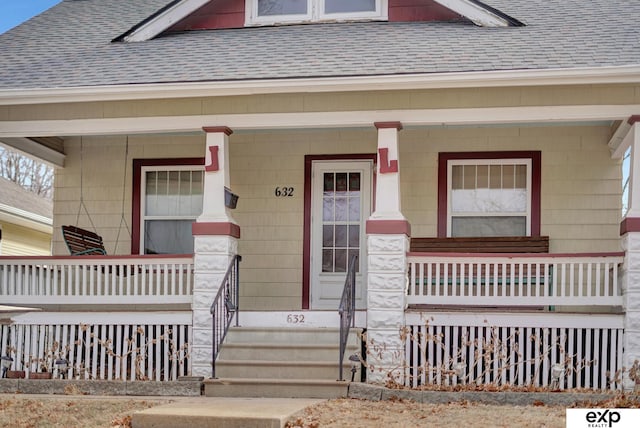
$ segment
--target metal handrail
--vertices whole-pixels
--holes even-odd
[[[212,348],[212,378],[216,378],[215,371],[215,364],[221,345],[225,338],[232,321],[235,315],[236,321],[236,328],[239,324],[238,318],[239,306],[239,264],[242,259],[240,255],[235,255],[230,262],[228,269],[221,283],[215,298],[211,306],[210,311],[212,318],[213,337]]]
[[[339,356],[339,381],[344,380],[343,375],[343,363],[347,340],[351,326],[355,327],[355,295],[356,279],[357,255],[353,255],[350,260],[339,308],[340,320],[340,333]]]

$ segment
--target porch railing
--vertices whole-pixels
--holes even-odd
[[[481,316],[472,312],[452,312],[436,311],[425,315],[415,312],[407,312],[404,338],[405,346],[404,385],[412,387],[424,386],[449,387],[463,385],[483,385],[561,389],[586,388],[596,390],[611,390],[620,389],[623,372],[624,315],[620,314],[587,314],[542,312],[535,315],[503,312],[483,312]]]
[[[351,327],[355,325],[355,301],[356,273],[357,261],[358,257],[355,255],[351,257],[339,307],[340,321],[340,333],[339,356],[339,380],[344,380],[343,375],[343,369],[344,355],[349,334]]]
[[[16,317],[13,325],[0,325],[0,354],[12,358],[11,370],[23,370],[29,373],[48,371],[55,378],[142,381],[146,380],[171,381],[191,374],[192,313],[188,311],[175,312],[41,312],[24,314]],[[55,360],[67,360],[66,368],[62,370]]]
[[[212,328],[213,332],[212,351],[212,378],[216,378],[216,360],[220,350],[220,347],[225,338],[234,316],[236,320],[236,328],[238,324],[239,298],[239,264],[242,259],[240,255],[235,255],[231,261],[212,304],[210,310],[212,317]]]
[[[6,304],[27,305],[48,304],[156,304],[191,303],[193,280],[193,255],[174,255],[168,256],[150,255],[148,256],[93,256],[71,257],[0,257],[0,300]]]
[[[569,254],[478,254],[408,253],[409,269],[407,291],[409,304],[495,306],[622,306],[619,276],[625,253]]]

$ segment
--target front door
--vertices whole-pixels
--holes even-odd
[[[371,179],[373,163],[369,161],[314,161],[312,165],[311,244],[310,297],[312,309],[326,309],[337,310],[340,300],[350,259],[354,255],[358,256],[356,267],[356,308],[365,308],[366,287],[364,279],[366,278],[366,246],[365,223],[371,212]]]

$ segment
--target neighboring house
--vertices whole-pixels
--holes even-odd
[[[63,323],[52,314],[38,314],[43,324],[86,323],[77,310],[105,308],[101,316],[93,315],[96,336],[117,341],[141,327],[146,335],[179,325],[190,344],[187,374],[210,376],[212,349],[224,334],[212,327],[210,308],[218,289],[232,296],[215,314],[235,315],[233,286],[222,281],[234,254],[242,255],[239,285],[240,325],[253,327],[335,327],[349,262],[356,255],[356,326],[367,330],[367,382],[385,382],[388,376],[407,385],[474,381],[619,389],[619,379],[640,355],[640,184],[637,124],[640,112],[640,46],[637,33],[640,8],[629,0],[598,0],[577,3],[560,0],[378,0],[349,2],[326,0],[67,0],[0,37],[0,140],[56,164],[53,255],[69,254],[59,231],[66,224],[97,231],[110,257],[58,258],[50,276],[64,279],[67,288],[41,294],[11,289],[7,303],[76,305]],[[35,137],[62,137],[62,147],[33,144]],[[147,359],[140,371],[157,380],[164,374]],[[623,156],[629,151],[630,183],[623,193]],[[235,210],[225,207],[225,187],[240,197]],[[272,336],[254,337],[255,353],[262,354]],[[106,376],[98,361],[96,347],[91,377]],[[151,283],[149,277],[173,272],[184,265],[177,275]],[[124,376],[139,377],[119,366]]]
[[[27,190],[15,183],[0,177],[0,256],[26,256],[51,255],[52,219],[52,201]]]

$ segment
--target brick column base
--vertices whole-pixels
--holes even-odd
[[[233,256],[237,254],[237,237],[221,235],[196,235],[195,239],[194,280],[193,290],[192,309],[193,334],[191,346],[192,368],[192,375],[210,377],[212,370],[212,347],[213,341],[212,318],[210,308],[216,295]]]
[[[407,267],[406,253],[409,248],[409,237],[405,234],[368,234],[368,287],[367,296],[368,300],[367,313],[367,383],[384,384],[390,379],[402,384],[404,373],[404,345],[399,332],[404,326],[404,312],[406,308],[406,289]]]
[[[634,389],[635,385],[634,381],[629,378],[629,369],[633,366],[635,362],[640,360],[640,232],[629,232],[622,237],[622,242],[623,248],[626,252],[623,268],[622,290],[624,295],[623,308],[625,313],[624,326],[624,344],[623,365],[626,369],[625,375],[623,379],[623,385],[624,389],[630,391]]]

